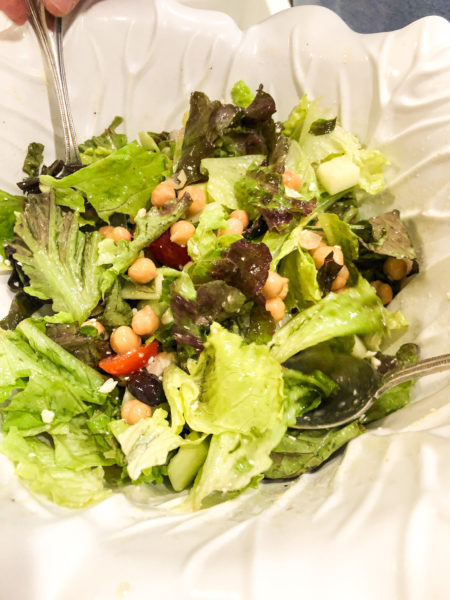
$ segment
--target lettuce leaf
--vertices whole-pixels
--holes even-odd
[[[241,492],[253,482],[261,479],[261,474],[269,468],[271,464],[270,452],[280,440],[285,430],[285,424],[278,422],[273,428],[261,433],[257,431],[245,434],[232,432],[227,432],[212,436],[207,457],[196,478],[188,499],[188,504],[195,510],[207,505],[229,499],[230,495],[234,492]]]
[[[274,479],[294,478],[319,466],[346,443],[364,432],[364,428],[359,422],[353,422],[340,428],[325,430],[309,430],[311,431],[289,429],[278,445],[271,454],[272,464],[264,474],[265,478]]]
[[[386,327],[385,318],[382,305],[373,288],[366,280],[360,278],[357,285],[338,295],[333,293],[329,294],[318,303],[295,316],[275,333],[272,340],[271,355],[278,360],[282,362],[304,349],[330,339],[353,334],[362,335],[385,331]]]
[[[148,207],[153,189],[170,174],[170,161],[164,154],[157,152],[150,152],[139,146],[137,142],[131,142],[110,155],[87,166],[61,179],[56,179],[48,175],[41,175],[40,179],[42,191],[54,190],[57,203],[84,212],[85,199],[93,206],[99,217],[108,222],[113,213],[119,213],[135,216],[139,209]]]
[[[23,168],[23,172],[27,174],[31,178],[38,177],[41,165],[43,161],[44,144],[33,142],[28,145],[27,154],[24,161]]]
[[[128,474],[132,480],[136,480],[143,472],[155,466],[166,464],[169,452],[177,448],[185,442],[170,426],[167,420],[167,412],[161,408],[157,408],[151,417],[142,419],[134,425],[127,425],[124,420],[111,423],[111,429],[121,446],[126,458]]]
[[[316,303],[320,301],[322,294],[317,279],[317,270],[310,253],[298,246],[296,251],[292,252],[282,260],[279,267],[279,271],[281,275],[289,279],[289,290],[288,295],[285,301],[289,309],[295,307],[299,309],[303,309],[309,306],[311,302]]]
[[[115,394],[107,395],[98,390],[105,380],[102,375],[79,360],[45,335],[45,320],[27,320],[20,323],[15,332],[0,331],[0,397],[7,401],[13,390],[17,391],[2,409],[5,437],[0,449],[16,465],[16,473],[33,492],[38,493],[63,506],[80,508],[101,500],[109,495],[102,466],[123,464],[123,456],[109,429],[109,421],[117,418],[119,410]],[[102,410],[98,411],[98,405],[102,405]]]
[[[206,342],[204,351],[197,362],[191,361],[189,365],[190,374],[181,375],[179,367],[172,365],[164,372],[163,383],[166,395],[171,406],[174,402],[181,406],[186,421],[190,428],[199,432],[216,434],[233,431],[246,434],[252,430],[265,431],[283,420],[284,410],[283,383],[281,367],[272,359],[266,346],[253,344],[243,345],[242,337],[229,332],[216,323],[211,326],[211,332]],[[170,381],[172,377],[177,379],[177,386],[171,385]]]
[[[97,467],[80,470],[74,470],[71,462],[69,467],[64,467],[57,465],[56,452],[51,446],[37,438],[24,438],[13,427],[6,436],[1,445],[1,450],[16,466],[16,475],[35,493],[45,496],[54,503],[68,508],[79,509],[101,501],[107,498],[112,492],[105,487],[103,467]],[[72,447],[72,454],[76,450]]]
[[[15,259],[21,263],[23,270],[30,280],[29,285],[24,288],[25,292],[43,300],[52,299],[53,311],[69,313],[74,321],[83,322],[100,300],[100,277],[102,269],[97,266],[99,243],[102,238],[98,232],[84,233],[80,231],[78,215],[70,211],[64,211],[56,205],[54,198],[48,195],[29,196],[23,213],[18,217],[15,231],[19,239],[11,245],[15,248]]]
[[[231,96],[234,104],[241,107],[245,108],[253,102],[255,95],[246,84],[243,80],[238,80],[240,81],[236,82],[231,90]]]
[[[118,134],[116,131],[117,127],[123,123],[123,117],[116,116],[110,125],[105,129],[103,133],[98,136],[94,136],[78,146],[83,164],[87,165],[102,159],[106,157],[127,144],[127,136],[124,134]]]
[[[213,255],[215,251],[218,251],[217,258],[221,251],[220,242],[220,238],[217,237],[217,230],[227,228],[227,212],[221,203],[214,202],[206,205],[200,216],[198,225],[195,233],[188,242],[188,252],[190,257],[194,260],[196,260]]]
[[[235,183],[244,177],[250,166],[254,164],[257,165],[261,164],[266,157],[261,154],[253,154],[253,155],[219,158],[210,158],[201,160],[201,171],[208,173],[208,181],[206,185],[206,189],[209,196],[214,202],[217,202],[232,210],[240,208],[244,208],[235,196]]]
[[[0,190],[0,272],[11,269],[9,265],[4,263],[6,259],[5,250],[5,244],[13,239],[14,235],[14,228],[16,221],[16,213],[21,211],[23,207],[25,199],[24,197],[12,195]]]

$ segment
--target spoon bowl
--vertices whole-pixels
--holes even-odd
[[[321,403],[319,407],[297,418],[296,424],[292,427],[298,429],[326,429],[342,425],[363,417],[375,402],[383,394],[392,388],[404,382],[450,369],[450,353],[422,360],[414,364],[394,370],[384,376],[380,375],[368,360],[341,353],[336,353],[326,349],[313,349],[290,359],[284,363],[286,367],[299,370],[307,374],[318,368],[334,380],[339,386],[339,391]]]

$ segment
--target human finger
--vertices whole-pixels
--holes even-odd
[[[79,0],[44,0],[44,4],[47,10],[55,16],[60,17],[64,16],[74,9],[77,4],[78,4]]]
[[[0,0],[0,11],[3,11],[15,24],[21,25],[25,23],[27,19],[28,12],[27,7],[25,0]]]

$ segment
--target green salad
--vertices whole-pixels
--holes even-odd
[[[383,373],[417,359],[417,347],[404,345],[394,357],[382,353],[382,341],[407,325],[402,315],[385,308],[418,267],[413,246],[396,209],[363,221],[358,208],[383,190],[386,159],[378,150],[368,149],[315,101],[303,96],[284,123],[274,119],[275,101],[261,86],[254,94],[242,80],[232,88],[230,104],[208,98],[202,91],[193,92],[181,130],[141,133],[137,142],[117,132],[122,120],[118,116],[103,133],[79,146],[83,165],[43,164],[43,145],[34,142],[28,147],[20,196],[0,191],[1,269],[10,271],[9,285],[14,295],[8,315],[0,323],[0,405],[3,435],[0,450],[14,463],[17,476],[34,493],[68,508],[81,508],[100,501],[129,485],[158,485],[183,494],[186,508],[195,510],[232,497],[263,480],[289,479],[316,468],[349,441],[364,432],[366,424],[408,404],[410,383],[403,384],[383,395],[363,418],[338,428],[306,431],[292,428],[297,418],[333,398],[341,386],[333,371],[343,355],[361,357]]]

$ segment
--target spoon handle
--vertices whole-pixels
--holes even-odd
[[[436,373],[450,369],[450,354],[446,354],[422,360],[413,365],[400,370],[387,377],[382,386],[377,391],[375,395],[375,399],[380,397],[383,393],[396,386],[407,381]]]
[[[54,33],[54,37],[50,32],[47,22],[47,15],[43,4],[41,0],[27,0],[29,12],[29,20],[34,31],[46,60],[51,73],[56,94],[60,116],[64,139],[65,151],[65,164],[81,164],[73,121],[70,106],[63,59],[62,40],[62,27],[60,18],[55,18]]]

